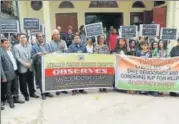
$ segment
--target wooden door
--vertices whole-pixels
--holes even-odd
[[[153,12],[151,11],[144,11],[144,22],[143,20],[144,24],[151,24],[153,20]]]
[[[61,26],[62,27],[62,31],[65,32],[69,31],[68,30],[68,26],[71,25],[73,28],[73,32],[77,32],[78,30],[77,15],[77,13],[62,13],[64,14],[59,13],[61,14],[56,14],[56,26]]]
[[[155,7],[157,8],[153,8],[153,20],[156,24],[160,24],[160,27],[166,27],[166,12],[167,8],[165,7]]]

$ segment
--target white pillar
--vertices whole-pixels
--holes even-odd
[[[179,28],[179,27],[177,27],[179,24],[179,18],[178,20],[179,16],[178,18],[179,12],[179,8],[177,4],[179,4],[177,0],[177,2],[175,1],[167,1],[167,27],[170,28]],[[176,46],[177,42],[175,41],[171,41],[169,45],[168,43],[168,51],[170,52],[171,49],[175,46]],[[178,8],[178,10],[176,9]]]
[[[179,28],[179,19],[178,14],[179,16],[179,1],[167,1],[167,27],[172,28]]]
[[[175,1],[175,20],[174,27],[178,29],[179,29],[179,1]]]
[[[51,27],[50,12],[50,8],[49,1],[43,1],[43,16],[45,28],[46,41],[51,41],[51,35],[52,37],[51,33],[51,29],[52,31]]]
[[[174,11],[174,1],[167,1],[167,27],[171,27],[169,28],[173,27],[174,13],[173,9]]]
[[[78,30],[81,25],[85,25],[85,12],[83,11],[79,11],[77,16],[78,26]]]
[[[123,13],[123,25],[127,25],[126,26],[130,25],[130,10],[129,10]]]

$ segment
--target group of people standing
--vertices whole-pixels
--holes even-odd
[[[42,61],[42,56],[51,53],[55,52],[62,53],[79,53],[112,54],[129,55],[134,56],[151,58],[152,57],[157,57],[162,58],[170,56],[172,57],[179,56],[179,39],[177,46],[172,48],[172,49],[169,55],[166,47],[168,42],[160,40],[156,41],[154,38],[151,44],[147,38],[142,37],[135,39],[129,39],[119,38],[115,29],[111,25],[109,33],[104,27],[104,33],[97,38],[93,37],[87,37],[83,26],[81,26],[79,32],[74,33],[72,28],[70,25],[67,33],[62,32],[62,28],[59,26],[52,31],[52,41],[48,42],[45,41],[44,34],[40,32],[36,34],[36,43],[30,43],[28,42],[26,34],[22,33],[17,35],[17,43],[12,45],[10,41],[2,36],[1,37],[1,45],[0,49],[1,55],[1,65],[0,63],[1,71],[1,100],[4,105],[6,100],[9,104],[10,108],[14,108],[16,103],[22,104],[29,101],[31,97],[34,98],[40,98],[36,93],[36,88],[40,88],[41,94],[42,99],[44,100],[48,97],[53,97],[52,93],[42,93],[42,79],[41,75],[42,71],[41,67]],[[137,93],[146,95],[150,94],[155,96],[162,95],[162,93],[156,92],[129,91],[120,90],[118,91],[122,92]],[[86,94],[87,92],[84,90],[73,90],[72,93],[74,95],[78,93]],[[19,100],[19,91],[18,93],[19,85],[20,83],[20,91],[24,97],[25,101]],[[106,88],[101,88],[103,89],[99,89],[100,92],[107,92]],[[65,92],[56,92],[56,95],[60,95],[60,93],[69,93],[64,91]],[[172,93],[169,94],[176,97],[178,93]],[[35,76],[36,87],[34,85],[34,78]],[[3,109],[3,107],[0,108]]]

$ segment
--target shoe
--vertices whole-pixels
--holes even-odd
[[[100,87],[99,92],[103,92],[103,91]]]
[[[149,95],[149,92],[145,91],[139,91],[139,94],[142,95]]]
[[[154,92],[153,91],[152,96],[156,97],[160,96],[160,93],[158,92]]]
[[[83,94],[87,94],[88,93],[84,90],[79,90],[79,92]]]
[[[138,91],[130,90],[128,91],[127,92],[127,93],[132,94],[136,94],[137,92]]]
[[[4,107],[1,106],[1,110],[4,110]]]
[[[174,92],[170,92],[170,96],[177,97],[179,97],[179,94],[178,94]]]
[[[46,100],[46,95],[44,94],[42,94],[42,100]]]
[[[35,94],[31,95],[30,96],[30,97],[37,98],[38,98],[40,97]]]
[[[25,97],[25,101],[29,102],[27,101],[29,101],[29,97]]]
[[[14,103],[18,103],[22,104],[25,103],[25,102],[19,99],[14,99]]]
[[[56,92],[56,95],[59,96],[60,94],[60,92]]]
[[[9,107],[11,108],[15,108],[14,102],[9,102]]]
[[[75,91],[74,89],[72,92],[72,95],[76,95],[77,93],[76,89]]]
[[[127,93],[127,90],[120,89],[116,90],[121,93]]]
[[[105,88],[103,88],[103,92],[107,93],[107,89]]]
[[[63,91],[60,93],[67,94],[69,93],[67,91]]]
[[[54,97],[52,94],[48,93],[45,95],[48,97],[52,97],[50,98]]]

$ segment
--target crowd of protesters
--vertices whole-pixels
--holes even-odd
[[[6,100],[10,107],[10,108],[14,108],[16,103],[22,104],[29,101],[31,97],[34,98],[40,98],[36,93],[36,89],[40,89],[42,99],[44,100],[48,97],[55,97],[50,93],[42,93],[42,80],[41,75],[42,71],[41,66],[42,61],[41,57],[46,54],[55,52],[64,53],[71,53],[110,54],[115,54],[126,55],[151,58],[154,57],[162,58],[179,56],[179,40],[177,41],[178,45],[172,48],[171,52],[169,52],[167,47],[168,41],[165,41],[154,38],[150,39],[146,37],[141,37],[132,39],[128,39],[120,38],[113,26],[111,26],[109,31],[104,27],[104,33],[96,38],[94,37],[87,37],[83,26],[79,27],[79,32],[73,32],[72,26],[69,26],[68,32],[63,32],[62,28],[59,26],[52,31],[52,41],[45,41],[44,34],[41,32],[37,33],[36,36],[35,42],[29,42],[26,34],[22,33],[18,34],[14,38],[10,40],[1,35],[1,45],[0,49],[1,55],[1,65],[0,63],[1,71],[1,101],[3,106]],[[128,93],[146,95],[160,96],[163,94],[159,92],[145,91],[133,91],[119,90],[119,92],[124,92]],[[78,93],[86,94],[87,92],[84,90],[73,90],[72,93],[74,95]],[[19,87],[21,92],[24,97],[25,101],[21,100],[19,97]],[[107,88],[103,88],[98,90],[101,92],[107,92]],[[56,92],[56,95],[60,95],[62,93],[69,94],[65,91],[60,92]],[[171,96],[178,96],[178,94],[173,92],[169,92]],[[4,109],[2,105],[1,110]],[[35,78],[35,84],[34,81],[34,76]]]

